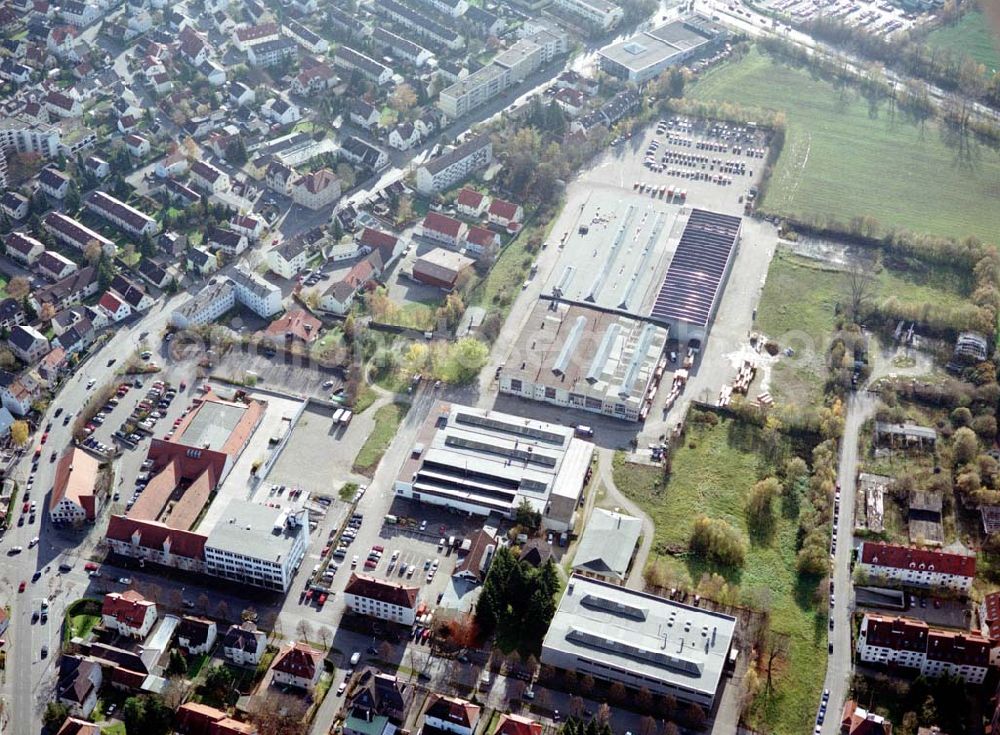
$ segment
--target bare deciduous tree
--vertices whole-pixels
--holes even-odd
[[[857,263],[852,266],[848,272],[847,281],[849,316],[852,322],[859,323],[863,314],[874,297],[876,283],[871,268],[867,268],[863,264]]]

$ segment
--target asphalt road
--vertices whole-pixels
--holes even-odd
[[[35,524],[12,525],[0,543],[0,576],[10,589],[10,626],[7,633],[7,676],[2,686],[11,712],[10,735],[27,735],[38,732],[41,714],[47,700],[46,692],[53,686],[54,663],[58,656],[58,638],[64,605],[85,589],[87,580],[78,563],[74,570],[78,575],[60,575],[56,570],[63,558],[76,559],[80,556],[79,540],[85,537],[55,531],[44,519],[56,465],[48,460],[51,450],[63,451],[70,443],[72,423],[63,427],[62,416],[53,418],[56,411],[78,413],[94,389],[87,389],[88,380],[94,379],[98,385],[111,377],[114,369],[107,366],[107,361],[114,357],[119,363],[134,351],[142,331],[156,334],[166,325],[173,308],[188,297],[183,293],[168,302],[160,302],[141,320],[121,328],[70,377],[52,402],[41,424],[51,419],[53,424],[35,475],[31,499],[38,504]],[[31,473],[32,453],[41,436],[34,436],[31,448],[18,464],[13,474],[23,490]],[[49,621],[45,626],[31,624],[31,611],[37,609],[43,596],[52,597]],[[37,534],[41,540],[36,548],[28,549],[29,540]],[[22,579],[29,583],[24,594],[15,591]],[[46,659],[40,658],[42,644],[48,644],[50,653]],[[7,555],[13,546],[22,546],[25,551],[16,555]],[[37,584],[29,581],[37,569],[43,572]]]
[[[839,732],[839,713],[847,695],[852,668],[851,632],[850,620],[853,607],[850,562],[851,553],[854,545],[853,526],[859,439],[862,424],[872,416],[875,408],[875,399],[863,391],[851,396],[847,402],[844,433],[841,442],[841,453],[838,474],[841,496],[838,513],[833,520],[838,546],[833,560],[834,606],[830,613],[835,626],[828,636],[834,650],[829,656],[824,687],[830,691],[828,709],[822,731],[826,735],[832,735]]]

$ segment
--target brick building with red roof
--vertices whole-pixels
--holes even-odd
[[[891,668],[915,669],[924,677],[956,676],[974,685],[982,683],[990,666],[990,642],[979,634],[955,632],[932,628],[923,621],[900,617],[888,617],[875,614],[866,614],[861,624],[857,641],[857,654],[863,663],[884,665]]]
[[[970,590],[976,574],[976,556],[912,547],[908,547],[875,542],[863,542],[858,556],[862,571],[874,580],[930,589],[942,588],[957,592],[966,593]]]
[[[484,213],[489,205],[489,199],[486,195],[471,189],[463,188],[456,199],[456,206],[459,212],[469,217],[478,218]]]
[[[102,622],[105,628],[115,631],[120,635],[143,639],[148,635],[157,618],[157,610],[155,602],[146,599],[139,593],[133,590],[128,590],[122,593],[113,592],[105,595],[102,607]]]

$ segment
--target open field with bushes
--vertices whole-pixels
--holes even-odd
[[[998,41],[992,33],[982,12],[972,11],[965,14],[954,24],[941,27],[928,34],[926,41],[930,46],[947,50],[959,56],[968,56],[984,66],[987,76],[995,70],[1000,70],[1000,50],[997,45]]]
[[[725,578],[729,595],[737,603],[770,608],[772,631],[788,635],[788,654],[771,695],[758,694],[748,716],[750,724],[762,731],[791,735],[809,731],[825,672],[826,622],[825,605],[813,602],[819,578],[799,574],[795,563],[799,504],[776,500],[775,523],[767,534],[751,533],[746,506],[754,484],[768,473],[767,463],[752,445],[757,441],[755,429],[734,420],[721,420],[716,426],[692,427],[674,454],[671,476],[665,480],[661,469],[628,464],[621,454],[615,460],[615,484],[649,514],[655,525],[653,562],[661,581],[680,584],[707,591],[698,585],[704,574],[717,571]],[[684,553],[699,515],[728,522],[744,540],[746,552],[742,567],[722,568],[709,565],[701,554]]]
[[[871,215],[885,228],[896,227],[943,236],[974,236],[993,242],[1000,227],[1000,209],[992,205],[1000,194],[1000,152],[976,144],[965,160],[946,140],[945,131],[929,121],[923,129],[907,120],[901,111],[891,120],[885,103],[873,110],[853,89],[836,90],[831,84],[752,49],[747,56],[710,72],[689,89],[689,97],[784,111],[787,119],[786,141],[761,207],[766,211],[807,220],[835,219],[845,224],[855,217]]]

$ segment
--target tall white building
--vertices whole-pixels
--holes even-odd
[[[589,24],[594,25],[603,30],[610,30],[621,22],[625,16],[622,8],[609,0],[555,0],[555,5],[579,17]]]
[[[237,269],[232,273],[230,277],[235,289],[236,300],[262,317],[267,318],[279,313],[283,310],[281,291],[277,286],[252,273]]]
[[[204,549],[206,572],[212,575],[261,588],[283,591],[288,589],[295,571],[302,559],[309,541],[307,513],[304,509],[295,513],[237,499],[227,505],[218,521],[207,536]]]

